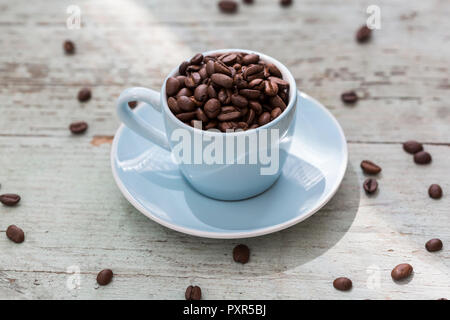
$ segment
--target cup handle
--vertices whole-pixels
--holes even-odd
[[[154,90],[140,87],[135,87],[124,90],[119,97],[117,101],[117,114],[121,121],[129,128],[141,136],[167,150],[170,151],[170,147],[165,133],[162,131],[155,128],[138,116],[129,108],[128,103],[132,101],[139,101],[144,102],[152,106],[153,108],[161,113],[160,98],[160,93]]]

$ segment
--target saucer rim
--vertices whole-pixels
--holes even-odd
[[[184,227],[162,220],[135,200],[124,185],[121,179],[119,178],[115,164],[118,142],[125,125],[121,123],[114,136],[110,154],[110,163],[114,179],[119,189],[125,198],[139,211],[147,217],[163,226],[176,231],[198,237],[218,239],[236,239],[256,237],[273,233],[286,229],[305,220],[317,212],[322,208],[333,198],[340,186],[347,170],[348,162],[348,147],[344,132],[341,126],[337,120],[333,115],[324,105],[314,98],[305,93],[298,90],[298,97],[310,100],[325,111],[335,124],[339,132],[342,143],[343,141],[344,160],[341,165],[338,177],[337,182],[329,194],[311,210],[305,214],[291,219],[282,223],[262,228],[256,229],[252,231],[238,232],[217,232],[205,231]],[[144,106],[145,103],[135,109],[136,110]],[[296,103],[299,103],[298,98]]]

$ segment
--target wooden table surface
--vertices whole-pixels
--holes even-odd
[[[366,8],[374,1],[296,0],[294,6],[283,10],[275,0],[256,0],[254,6],[241,6],[237,15],[220,14],[213,0],[183,1],[152,0],[75,1],[81,10],[81,29],[72,31],[66,27],[67,8],[73,1],[0,1],[0,193],[19,193],[23,198],[17,207],[0,206],[0,299],[183,299],[185,288],[192,283],[201,286],[204,299],[425,299],[450,298],[450,69],[450,2],[446,0],[376,1],[381,9],[381,29],[376,31],[370,44],[358,45],[354,39],[355,30],[366,21]],[[281,232],[257,238],[237,240],[213,240],[184,235],[161,226],[142,215],[126,201],[114,183],[109,164],[110,141],[119,125],[113,103],[123,89],[133,86],[160,87],[165,75],[180,62],[196,52],[229,47],[254,49],[277,58],[291,69],[301,90],[320,100],[336,117],[345,131],[349,146],[349,165],[341,188],[328,205],[306,221]],[[379,177],[380,190],[376,196],[367,197],[360,186],[365,177],[359,166],[362,159],[372,160],[384,168]],[[417,166],[400,144],[409,139],[421,140],[434,159],[430,165]],[[412,281],[400,285],[391,281],[390,272],[395,265],[406,262],[414,266]],[[251,248],[251,260],[246,266],[232,262],[232,248],[239,243],[245,243]],[[20,226],[26,233],[26,242],[17,245],[6,238],[5,229],[12,224]],[[96,275],[102,268],[111,268],[116,276],[110,285],[100,288],[96,283]],[[355,106],[345,106],[340,100],[340,93],[354,88],[362,98]],[[90,126],[86,135],[72,136],[67,128],[70,122],[85,120]],[[331,284],[339,276],[352,278],[353,290],[339,293]],[[423,246],[430,238],[441,238],[445,249],[436,253],[428,253]],[[431,183],[439,183],[445,191],[441,200],[430,199],[426,191]],[[92,87],[93,97],[88,103],[79,103],[75,97],[82,86]],[[62,42],[70,38],[76,43],[77,53],[72,56],[63,55]]]

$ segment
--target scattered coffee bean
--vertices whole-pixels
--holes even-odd
[[[253,4],[254,2],[254,0],[244,0],[242,1],[246,4]]]
[[[80,134],[84,133],[87,129],[88,128],[88,124],[86,122],[82,121],[81,122],[77,122],[70,124],[69,128],[72,133],[75,134]]]
[[[398,265],[392,270],[391,275],[392,279],[396,281],[399,281],[407,278],[411,275],[413,271],[413,267],[409,264],[403,263],[405,264],[400,264]]]
[[[364,189],[367,194],[372,194],[377,191],[378,185],[378,181],[377,183],[376,179],[371,178],[364,180],[363,187]]]
[[[6,206],[14,206],[20,202],[21,198],[19,195],[15,194],[2,194],[4,195],[0,195],[0,202]]]
[[[446,298],[439,298],[436,300],[449,300]]]
[[[237,2],[236,1],[228,0],[220,0],[218,4],[220,10],[224,13],[229,13],[227,14],[235,13],[237,12],[238,6]]]
[[[417,141],[411,140],[404,143],[403,144],[403,149],[407,152],[411,154],[414,154],[419,152],[423,150],[423,145]]]
[[[425,245],[427,251],[432,252],[439,251],[443,248],[443,244],[441,240],[439,239],[430,239]]]
[[[359,28],[356,34],[356,38],[357,42],[362,43],[364,43],[370,40],[372,34],[372,30],[365,25]]]
[[[433,184],[429,186],[428,192],[429,196],[434,199],[439,199],[442,197],[443,191],[442,193],[442,188],[437,184]]]
[[[250,251],[248,247],[247,246],[243,244],[238,244],[233,250],[233,257],[234,261],[239,263],[246,264],[249,260]]]
[[[280,0],[280,5],[284,7],[286,7],[292,5],[293,1],[294,0]]]
[[[81,102],[85,102],[91,99],[91,90],[88,88],[82,88],[78,93],[78,100]]]
[[[7,237],[12,241],[16,243],[21,243],[24,241],[25,237],[24,233],[22,229],[14,225],[11,225],[7,228],[6,233]]]
[[[96,278],[98,284],[104,286],[104,285],[108,285],[111,281],[113,277],[113,273],[112,270],[108,269],[103,269],[105,270],[100,271],[97,276],[97,280]]]
[[[351,289],[352,287],[352,281],[349,279],[345,277],[339,277],[333,281],[333,285],[335,289],[342,291],[347,291]]]
[[[132,109],[134,109],[137,105],[137,101],[131,101],[129,102],[128,103],[129,107]]]
[[[289,102],[289,82],[282,79],[282,75],[277,66],[260,60],[259,55],[240,52],[227,52],[227,53],[205,56],[199,53],[189,60],[182,63],[179,68],[179,75],[167,78],[166,85],[167,102],[170,109],[178,119],[192,126],[193,121],[201,121],[203,130],[214,128],[222,131],[249,130],[268,123],[281,115]]]
[[[429,164],[432,160],[432,159],[431,155],[427,152],[423,151],[420,151],[414,154],[414,162],[417,164]]]
[[[368,160],[363,160],[360,165],[364,173],[369,174],[377,174],[382,171],[381,167],[380,167],[374,163]]]
[[[197,286],[193,286],[191,285],[187,287],[185,294],[185,299],[189,301],[192,300],[201,300],[201,296],[202,296],[201,292],[201,288]]]
[[[70,40],[66,40],[63,45],[64,50],[66,54],[74,54],[75,52],[75,44],[71,41]]]
[[[358,101],[358,97],[356,93],[353,91],[348,91],[341,94],[341,99],[344,103],[349,104],[353,104],[357,102]]]

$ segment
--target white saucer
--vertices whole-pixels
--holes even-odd
[[[247,238],[272,233],[286,228],[304,220],[322,208],[335,194],[345,174],[348,159],[346,139],[338,122],[324,106],[314,99],[303,93],[299,93],[294,135],[289,155],[280,178],[271,188],[259,196],[241,201],[219,201],[204,196],[191,188],[182,176],[172,159],[170,153],[139,136],[123,125],[116,132],[111,151],[111,161],[113,176],[119,188],[127,200],[137,209],[152,220],[176,231],[207,238]],[[163,129],[162,117],[149,106],[141,105],[134,111],[153,125]]]

